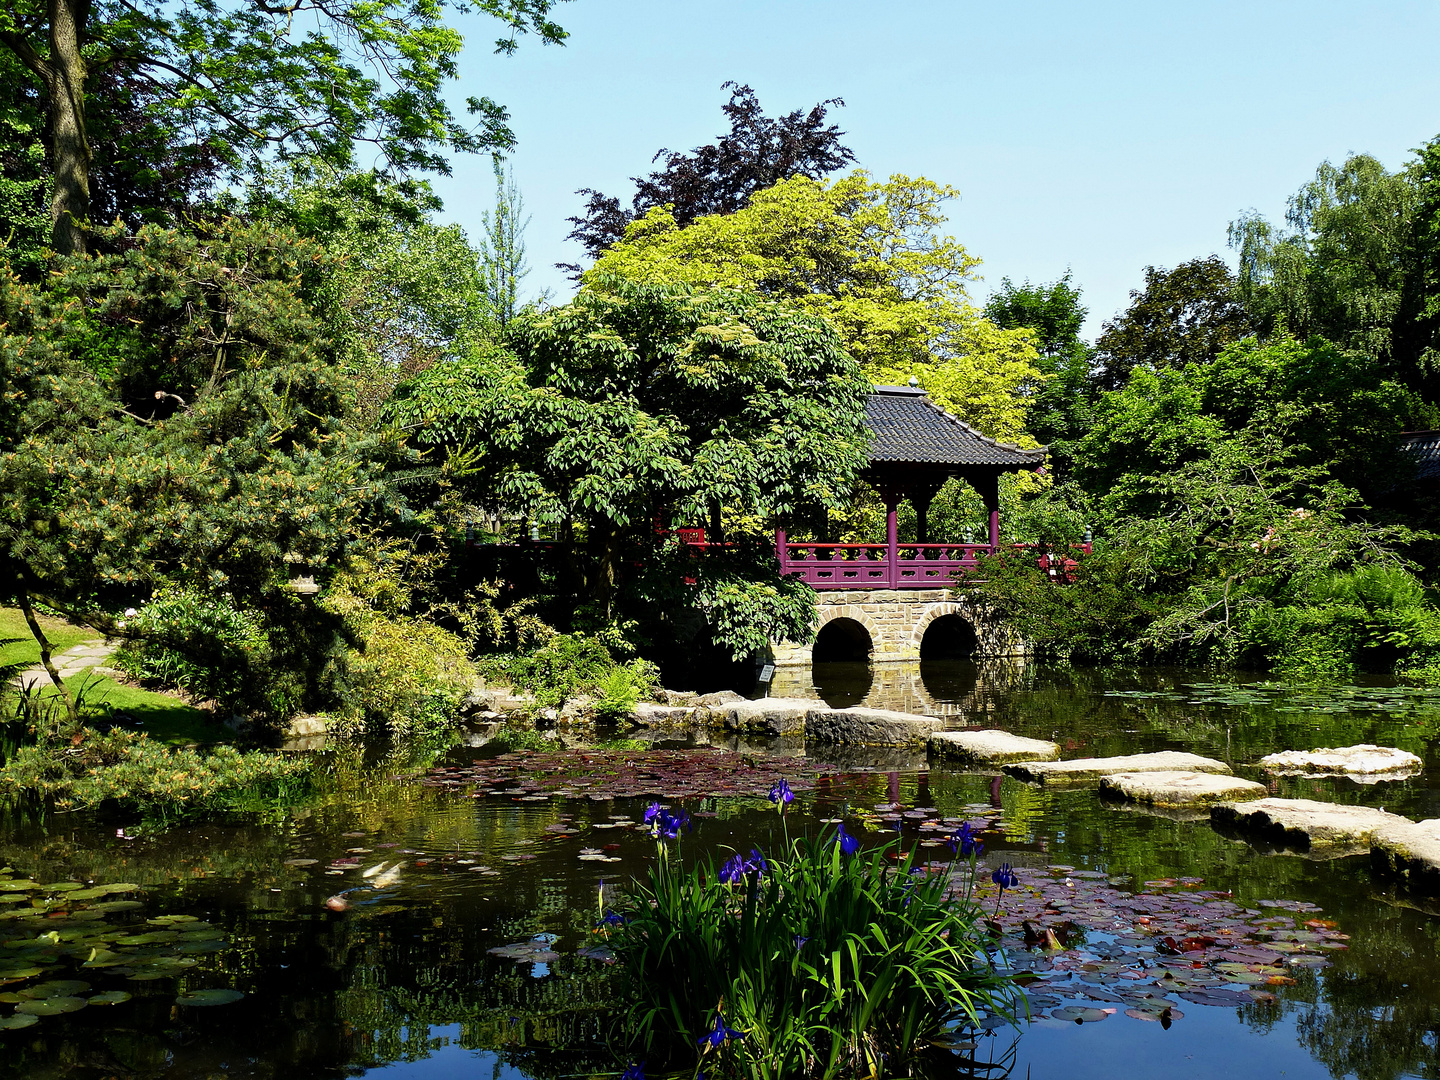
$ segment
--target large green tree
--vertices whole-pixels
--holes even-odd
[[[805,639],[814,623],[813,597],[807,587],[778,577],[769,528],[841,506],[867,456],[863,412],[867,387],[853,358],[826,322],[787,305],[735,290],[637,284],[618,279],[596,282],[563,307],[520,315],[510,324],[506,349],[490,348],[434,366],[400,389],[388,413],[475,504],[498,514],[539,524],[560,541],[575,594],[606,620],[628,617],[693,635],[697,616],[713,638],[739,657],[779,638]],[[704,523],[726,511],[728,545],[695,562],[665,534],[670,526]]]
[[[609,279],[658,283],[680,281],[703,286],[750,290],[823,317],[839,330],[845,346],[875,383],[906,382],[912,375],[946,408],[992,437],[1013,440],[1024,435],[1027,388],[1041,380],[1031,329],[1004,329],[989,320],[969,301],[967,286],[979,261],[943,229],[942,203],[956,192],[925,179],[896,176],[881,184],[858,172],[829,182],[798,176],[753,194],[746,205],[732,213],[707,215],[683,226],[670,211],[658,207],[628,227],[624,241],[607,249],[584,279],[602,290]]]
[[[44,108],[53,249],[62,254],[83,251],[94,183],[93,108],[101,103],[95,87],[109,73],[143,82],[145,112],[161,117],[173,135],[218,156],[231,177],[256,173],[272,160],[309,155],[345,169],[355,166],[359,145],[370,145],[382,172],[448,171],[446,152],[505,148],[513,142],[504,107],[486,97],[468,99],[477,126],[461,123],[444,98],[445,87],[456,74],[462,36],[445,22],[445,0],[384,0],[335,4],[298,0],[280,3],[213,0],[179,6],[148,0],[17,0],[0,9],[0,43],[19,63]],[[519,34],[533,32],[548,42],[562,42],[565,32],[548,17],[554,0],[482,0],[466,6],[496,17],[508,28],[496,51],[513,51]]]
[[[357,520],[385,497],[378,453],[348,425],[349,395],[319,321],[306,297],[324,263],[317,246],[267,226],[228,221],[185,234],[148,225],[130,237],[115,236],[116,254],[65,258],[44,288],[27,285],[11,273],[0,277],[0,601],[18,603],[29,615],[40,600],[77,622],[120,632],[114,613],[163,585],[180,586],[275,616],[298,601],[290,580],[326,573],[342,555]],[[32,619],[47,665],[49,647]]]

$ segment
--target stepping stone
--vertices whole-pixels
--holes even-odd
[[[693,706],[681,706],[660,704],[651,702],[641,702],[636,705],[632,719],[635,724],[645,727],[684,727],[693,726],[697,717],[697,708]]]
[[[1370,852],[1371,868],[1378,876],[1398,878],[1408,891],[1429,896],[1440,896],[1440,819],[1412,822],[1402,821],[1380,826],[1375,831]]]
[[[901,712],[855,707],[839,710],[815,707],[813,700],[803,725],[806,739],[824,743],[871,746],[925,746],[932,735],[942,728],[944,722],[938,718]]]
[[[1230,774],[1230,767],[1223,762],[1184,752],[1165,751],[1153,753],[1121,756],[1109,758],[1089,758],[1064,761],[1014,763],[1005,766],[1003,771],[1020,779],[1038,783],[1097,783],[1101,777],[1124,773],[1181,771]]]
[[[1053,761],[1059,759],[1059,746],[1053,742],[1019,736],[1000,730],[978,731],[937,731],[929,739],[929,752],[942,757],[951,757],[978,764],[998,764],[1025,761]]]
[[[1335,858],[1369,848],[1380,830],[1399,825],[1412,825],[1409,819],[1370,807],[1345,805],[1302,799],[1263,798],[1252,802],[1214,805],[1211,810],[1211,822],[1218,827],[1257,837],[1277,846],[1291,848],[1304,852],[1319,849]]]
[[[742,700],[721,704],[709,710],[710,726],[745,733],[776,736],[806,734],[806,716],[818,704],[814,699],[786,698],[767,698],[756,700]]]
[[[1218,802],[1262,798],[1267,790],[1264,784],[1228,775],[1189,771],[1162,771],[1141,773],[1123,773],[1102,777],[1100,781],[1100,795],[1162,808],[1190,808],[1210,805]]]
[[[1341,748],[1324,748],[1308,751],[1295,750],[1276,753],[1262,758],[1259,764],[1265,771],[1278,774],[1345,775],[1354,777],[1360,782],[1373,783],[1383,779],[1399,779],[1420,772],[1424,764],[1418,756],[1402,750],[1369,744],[1360,744]]]

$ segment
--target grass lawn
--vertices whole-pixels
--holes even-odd
[[[137,730],[145,731],[156,741],[177,745],[231,741],[231,732],[208,714],[172,696],[153,692],[87,673],[66,679],[69,690],[80,697],[82,718],[109,714],[112,710],[127,713],[138,721]],[[19,609],[0,607],[0,639],[24,638],[23,642],[0,647],[0,665],[13,663],[40,664],[39,650]],[[56,654],[82,642],[102,640],[94,630],[75,626],[59,619],[38,616]],[[46,692],[53,695],[55,690],[49,687]]]

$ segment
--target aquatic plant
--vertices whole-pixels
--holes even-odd
[[[843,824],[830,836],[787,840],[779,854],[735,854],[718,870],[709,862],[687,869],[675,858],[657,860],[622,924],[608,934],[625,976],[634,1007],[623,1011],[634,1056],[676,1067],[698,1048],[705,1070],[769,1080],[797,1077],[904,1076],[952,1026],[1008,1009],[1012,987],[989,963],[981,912],[969,899],[952,895],[949,873],[932,873],[897,841],[866,851]],[[973,875],[974,860],[934,868]]]

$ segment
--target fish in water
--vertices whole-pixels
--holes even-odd
[[[370,879],[370,887],[374,889],[385,889],[397,884],[400,879],[400,872],[405,867],[405,862],[398,862],[387,868],[385,863],[380,863],[364,872],[363,877]]]

